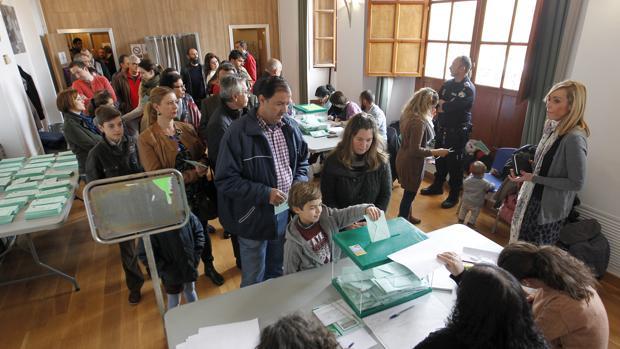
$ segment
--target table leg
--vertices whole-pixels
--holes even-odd
[[[50,271],[49,273],[41,274],[36,275],[18,279],[4,282],[0,283],[0,286],[21,282],[30,280],[46,276],[53,275],[57,275],[66,279],[71,282],[74,286],[75,291],[79,291],[80,289],[79,285],[75,277],[69,276],[69,275],[42,262],[39,257],[34,244],[29,233],[25,237],[29,247],[30,253],[34,261],[40,266]]]

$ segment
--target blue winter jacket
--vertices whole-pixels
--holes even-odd
[[[228,129],[221,141],[217,159],[215,175],[215,182],[218,192],[218,209],[219,219],[224,229],[243,238],[255,240],[270,240],[276,238],[276,220],[274,214],[274,206],[269,204],[270,189],[277,187],[277,179],[275,169],[275,164],[268,141],[258,122],[256,114],[256,109],[252,109],[245,115],[234,121]],[[282,129],[286,139],[289,151],[290,165],[293,176],[293,181],[307,181],[308,161],[308,147],[302,136],[296,121],[286,116],[281,120],[285,123]]]

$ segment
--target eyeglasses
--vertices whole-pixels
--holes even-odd
[[[84,96],[79,94],[76,96],[76,100],[79,101],[83,101],[87,98]]]

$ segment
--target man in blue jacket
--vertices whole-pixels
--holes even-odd
[[[286,114],[291,96],[290,87],[284,78],[273,76],[266,81],[258,97],[260,106],[232,123],[221,141],[216,168],[216,186],[218,190],[218,209],[219,217],[224,229],[238,236],[242,267],[242,287],[261,282],[282,275],[284,234],[288,221],[288,208],[281,211],[276,207],[286,202],[289,189],[294,181],[307,181],[308,158],[308,149],[296,122]]]

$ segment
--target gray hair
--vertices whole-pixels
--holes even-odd
[[[234,74],[235,75],[230,75],[223,78],[220,82],[220,97],[223,101],[227,102],[232,100],[234,96],[239,94],[243,92],[243,87],[246,86],[246,80],[244,77]]]
[[[272,58],[270,59],[269,59],[266,66],[266,70],[270,72],[273,71],[274,71],[279,68],[282,69],[282,64],[278,59]]]
[[[141,60],[137,55],[133,54],[129,56],[129,62],[132,63],[137,63],[139,64]]]
[[[469,56],[464,55],[456,57],[460,60],[460,61],[462,65],[466,68],[466,74],[469,78],[471,75],[472,62]]]

